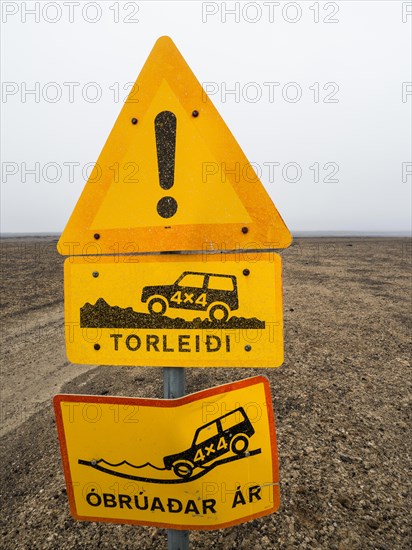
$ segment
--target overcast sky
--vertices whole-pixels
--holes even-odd
[[[95,162],[120,110],[130,84],[134,82],[157,37],[168,34],[176,44],[258,172],[263,183],[291,231],[406,233],[411,229],[411,110],[412,102],[411,49],[412,3],[395,1],[283,2],[125,2],[121,1],[79,2],[67,0],[59,2],[2,1],[2,89],[1,156],[2,178],[1,231],[17,233],[62,232],[84,185],[91,163]]]

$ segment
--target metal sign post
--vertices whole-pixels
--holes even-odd
[[[181,367],[166,367],[163,369],[164,389],[164,399],[173,399],[181,397],[185,394],[185,369]],[[167,530],[168,544],[168,550],[189,550],[189,531],[170,530]]]
[[[265,377],[257,377],[185,395],[185,367],[278,367],[283,361],[281,258],[272,251],[289,246],[293,238],[271,200],[236,141],[170,38],[159,38],[121,112],[57,246],[60,253],[71,257],[64,263],[66,346],[69,361],[81,364],[151,366],[164,368],[164,399],[59,395],[54,402],[71,512],[76,519],[157,526],[168,530],[168,550],[188,550],[190,530],[230,527],[277,511],[280,501],[276,437],[269,382]],[[223,490],[205,491],[204,475],[210,487],[233,487],[233,500]],[[119,493],[113,493],[113,478],[125,480]],[[132,481],[139,482],[139,490],[130,495]],[[225,166],[242,168],[236,174]],[[98,263],[89,263],[92,254]]]
[[[164,399],[174,399],[185,395],[185,369],[181,367],[164,367]]]

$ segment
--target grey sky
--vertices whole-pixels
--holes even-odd
[[[334,231],[409,232],[411,225],[411,108],[412,104],[411,45],[412,4],[408,2],[223,2],[81,2],[38,2],[2,2],[2,177],[1,232],[61,232],[83,187],[89,163],[95,162],[120,110],[128,83],[134,82],[156,39],[165,34],[171,37],[210,96],[250,161],[255,163],[263,183],[291,231]]]

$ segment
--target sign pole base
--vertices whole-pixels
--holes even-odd
[[[181,397],[185,394],[185,369],[181,367],[166,367],[163,369],[164,389],[164,399],[173,399]],[[189,550],[189,531],[172,530],[168,529],[167,531],[168,543],[168,550]]]
[[[167,530],[168,542],[168,550],[184,550],[189,549],[189,531]]]

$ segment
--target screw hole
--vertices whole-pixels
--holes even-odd
[[[94,344],[94,348],[96,351],[100,350],[101,347],[100,344]]]
[[[248,228],[246,227],[242,227],[242,232],[243,234],[247,234],[248,232]]]
[[[248,269],[244,269],[243,271],[243,275],[246,276],[248,276],[250,274],[250,270]]]
[[[96,233],[94,235],[94,239],[97,240],[101,239],[100,238],[100,234]]]
[[[99,272],[96,272],[96,271],[92,273],[92,276],[95,278],[99,277]]]
[[[138,119],[136,118],[132,118],[131,121],[133,125],[136,125],[138,123]]]
[[[195,119],[196,118],[199,116],[199,112],[197,110],[193,110],[192,115]]]
[[[248,352],[251,351],[252,347],[250,345],[246,345],[244,349]]]

